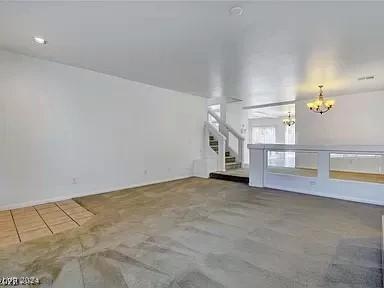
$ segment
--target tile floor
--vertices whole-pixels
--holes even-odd
[[[76,202],[71,199],[64,201],[44,204],[28,207],[4,211],[0,211],[0,241],[0,246],[6,246],[19,243],[54,234],[66,231],[70,229],[75,228],[83,224],[91,218],[94,215]]]

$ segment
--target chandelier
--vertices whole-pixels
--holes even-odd
[[[289,126],[289,127],[294,125],[295,124],[295,120],[293,117],[292,119],[291,112],[288,112],[288,118],[284,119],[283,122],[285,125]]]
[[[322,91],[323,85],[319,85],[320,92],[318,98],[308,103],[307,102],[307,107],[313,112],[322,114],[328,111],[334,106],[335,102],[335,101],[331,99],[325,100],[323,94],[323,89]]]

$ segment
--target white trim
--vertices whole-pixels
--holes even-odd
[[[244,137],[241,135],[233,128],[227,123],[222,120],[219,116],[210,110],[208,108],[208,114],[212,116],[220,125],[222,125],[237,138],[240,140],[244,141]]]
[[[291,101],[286,101],[271,103],[259,105],[245,106],[242,108],[243,110],[256,109],[264,108],[269,107],[281,106],[286,105],[293,104],[297,102],[297,100],[289,100]]]
[[[212,116],[219,124],[219,131],[225,135],[228,139],[230,132],[237,140],[237,150],[236,154],[233,150],[231,152],[232,156],[235,156],[236,160],[242,164],[244,161],[244,141],[245,141],[244,137],[240,134],[232,127],[226,123],[224,118],[220,118],[219,116],[209,109],[208,110],[208,115]],[[228,140],[226,143],[226,149],[230,149]]]
[[[379,205],[384,205],[384,184],[343,179],[336,179],[330,178],[329,172],[330,168],[330,153],[337,151],[343,153],[347,152],[358,153],[375,153],[384,154],[384,146],[342,145],[307,145],[253,144],[248,146],[250,149],[250,167],[249,172],[250,182],[250,186],[259,187],[265,187],[287,191],[312,195],[365,203]],[[313,152],[317,153],[317,176],[313,177],[306,177],[306,176],[277,173],[267,170],[267,160],[266,153],[269,151],[286,151]]]
[[[213,151],[209,144],[210,141],[209,136],[210,133],[215,137],[218,142],[217,163],[215,170],[216,171],[225,171],[225,163],[226,141],[226,137],[217,130],[212,124],[207,121],[205,123],[204,135],[205,149],[205,157],[207,157],[209,153],[208,151]],[[209,167],[205,167],[208,169],[203,169],[205,170],[209,169],[207,168]]]
[[[68,195],[64,197],[55,197],[46,199],[36,200],[19,203],[11,204],[0,206],[0,211],[20,208],[33,206],[47,203],[60,201],[87,196],[107,193],[133,188],[145,186],[162,183],[172,181],[184,179],[192,177],[197,177],[193,175],[187,175],[181,176],[173,177],[161,180],[157,180],[150,182],[143,183],[139,184],[135,184],[130,186],[125,186],[109,188],[102,191],[89,191],[81,193],[75,193]]]
[[[248,144],[248,149],[267,150],[272,150],[295,151],[319,151],[340,152],[352,152],[356,153],[361,152],[369,152],[384,153],[384,145],[297,145],[291,144],[293,145],[287,144]]]
[[[329,185],[325,185],[320,182],[317,177],[310,177],[285,174],[276,174],[268,172],[265,175],[264,183],[266,188],[277,189],[286,192],[291,192],[335,199],[346,200],[348,201],[378,205],[384,205],[384,199],[378,199],[359,197],[355,195],[341,195],[337,185],[339,184],[351,186],[351,191],[354,192],[354,184],[357,184],[361,188],[366,185],[366,187],[369,192],[374,191],[380,191],[383,189],[382,184],[376,183],[367,183],[363,182],[332,179],[329,181]],[[296,186],[290,186],[288,189],[287,186],[291,181],[295,181]],[[330,194],[322,191],[338,192],[338,194]],[[311,187],[309,183],[315,183],[315,187]],[[321,188],[321,191],[317,190]],[[316,188],[320,186],[323,187]]]
[[[304,194],[314,196],[324,197],[326,198],[342,200],[351,202],[355,202],[369,204],[383,206],[384,202],[382,201],[378,201],[370,199],[360,198],[356,197],[336,196],[330,194],[318,192],[305,192],[298,190],[294,191],[290,191],[283,189],[285,188],[279,188],[267,187],[265,188],[277,190],[288,193],[293,193]],[[383,232],[384,234],[384,229]]]
[[[212,124],[207,121],[205,122],[205,126],[211,134],[220,140],[221,139],[226,140],[226,137],[215,128]]]

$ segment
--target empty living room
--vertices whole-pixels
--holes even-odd
[[[383,288],[384,142],[384,1],[32,1],[0,1],[0,287],[85,288]]]

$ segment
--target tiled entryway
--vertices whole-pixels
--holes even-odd
[[[0,246],[5,246],[34,239],[48,235],[59,233],[79,226],[83,224],[91,218],[94,215],[76,202],[71,199],[58,202],[43,204],[35,206],[4,211],[0,211]]]

